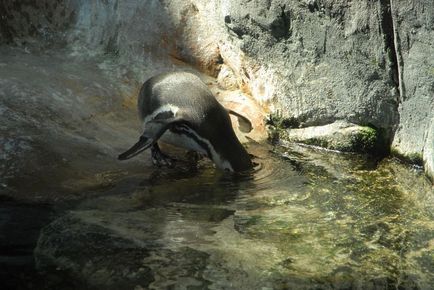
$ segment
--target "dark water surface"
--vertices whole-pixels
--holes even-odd
[[[33,225],[27,238],[17,237],[11,240],[11,247],[26,252],[15,257],[35,260],[30,262],[11,259],[3,263],[6,269],[16,273],[13,263],[33,266],[35,270],[25,268],[22,279],[12,274],[3,278],[8,286],[18,285],[23,288],[82,289],[86,288],[111,289],[434,289],[434,189],[419,169],[403,165],[392,159],[377,161],[365,156],[329,152],[293,145],[273,147],[266,145],[250,145],[249,151],[258,156],[259,167],[253,175],[237,177],[224,175],[215,170],[209,162],[202,162],[196,171],[184,165],[171,169],[144,167],[143,173],[127,174],[123,172],[111,173],[119,176],[112,184],[90,197],[54,210],[42,207],[23,211],[24,205],[15,211],[17,215],[34,221],[1,221],[2,233],[14,232],[23,225]],[[12,210],[16,205],[4,203],[0,215]],[[29,244],[17,245],[24,240],[35,241]]]

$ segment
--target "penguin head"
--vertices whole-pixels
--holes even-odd
[[[219,147],[216,151],[215,155],[212,159],[218,168],[224,171],[233,172],[244,172],[252,169],[253,165],[250,156],[246,150],[240,142],[236,139],[230,141],[225,144],[225,147]]]
[[[207,121],[201,123],[201,127],[197,130],[207,141],[209,149],[208,155],[219,169],[231,172],[241,172],[251,170],[253,166],[250,156],[238,139],[232,127],[232,124],[228,113],[225,111],[213,112],[208,112]]]

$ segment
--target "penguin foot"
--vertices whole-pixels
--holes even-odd
[[[176,159],[172,158],[161,151],[158,145],[158,144],[155,143],[151,148],[151,152],[152,160],[153,164],[159,167],[163,166],[172,167],[173,167],[176,161]]]
[[[186,158],[188,162],[196,164],[196,163],[204,158],[204,155],[196,151],[188,151],[186,154]]]

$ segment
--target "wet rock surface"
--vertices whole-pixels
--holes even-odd
[[[363,126],[369,125],[383,130],[388,148],[392,142],[393,152],[425,165],[426,171],[430,176],[433,165],[431,153],[433,146],[428,136],[432,121],[432,54],[432,18],[434,7],[430,1],[403,1],[387,0],[374,2],[366,1],[249,1],[135,1],[56,1],[46,0],[35,3],[8,0],[0,4],[2,12],[0,42],[14,44],[28,50],[30,46],[70,48],[77,55],[95,56],[105,54],[116,58],[131,68],[132,77],[142,82],[146,66],[155,72],[170,67],[175,63],[192,65],[215,77],[220,74],[220,83],[231,89],[240,89],[263,107],[264,111],[274,113],[279,110],[288,118],[296,118],[302,127],[327,125],[341,120]],[[231,71],[230,80],[224,75],[225,71]]]
[[[6,284],[26,289],[73,289],[86,288],[108,289],[131,288],[144,289],[185,288],[252,289],[258,286],[271,288],[340,289],[361,285],[379,289],[398,285],[403,288],[428,289],[432,283],[433,195],[431,186],[420,173],[390,160],[377,165],[374,160],[366,160],[357,155],[343,155],[280,145],[273,149],[265,144],[250,143],[247,148],[261,167],[252,177],[236,178],[222,175],[205,160],[195,168],[181,162],[175,169],[153,168],[147,155],[127,163],[115,161],[116,154],[136,140],[138,128],[134,127],[134,84],[119,86],[110,84],[124,84],[121,74],[106,62],[83,62],[78,58],[55,54],[46,54],[36,57],[14,50],[5,50],[2,95],[2,131],[12,137],[2,140],[4,164],[9,164],[2,170],[2,195],[10,197],[12,203],[4,204],[6,219],[4,230],[6,250],[2,257]],[[8,258],[13,252],[7,241],[25,252],[17,267],[17,260]],[[31,209],[23,211],[13,204],[21,200],[31,204]],[[42,201],[50,205],[39,212],[34,204]],[[22,237],[17,224],[33,233]],[[52,73],[42,73],[52,68]],[[63,68],[62,74],[54,73]]]
[[[6,289],[16,289],[39,288],[39,283],[41,276],[36,270],[33,251],[40,234],[40,229],[48,223],[54,218],[53,211],[50,205],[44,204],[26,203],[13,201],[13,199],[1,195],[0,216],[0,278],[2,281],[2,287]]]
[[[110,171],[129,165],[118,164],[113,157],[135,139],[138,124],[126,120],[135,120],[134,104],[135,88],[131,87],[125,91],[115,84],[123,81],[113,76],[104,75],[97,62],[82,61],[69,57],[65,54],[49,53],[36,57],[22,51],[4,48],[2,52],[1,86],[0,90],[1,100],[0,129],[2,133],[0,143],[2,149],[1,160],[2,191],[15,192],[14,198],[20,198],[20,194],[24,193],[23,198],[37,200],[67,198],[67,196],[58,194],[57,191],[76,193],[87,187],[109,181],[111,175],[116,177],[116,172]],[[112,111],[117,108],[117,114]]]
[[[356,289],[360,287],[374,289],[397,287],[401,289],[429,289],[434,280],[432,273],[434,232],[432,210],[434,203],[431,186],[420,171],[413,171],[394,160],[386,160],[378,164],[356,155],[349,155],[319,151],[297,146],[280,146],[275,148],[275,155],[268,155],[262,162],[262,169],[252,177],[238,179],[218,174],[205,163],[199,172],[186,174],[185,169],[162,170],[156,175],[127,178],[111,191],[80,201],[75,207],[43,228],[35,250],[35,258],[39,272],[55,268],[71,276],[74,280],[98,288],[136,287],[146,289],[187,288],[210,289],[254,289],[258,287],[308,289]],[[255,153],[264,149],[250,148]]]

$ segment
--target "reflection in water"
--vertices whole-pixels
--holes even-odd
[[[431,186],[419,171],[408,168],[393,160],[374,161],[362,156],[321,151],[293,145],[273,149],[263,146],[252,146],[248,149],[261,158],[256,160],[260,165],[252,175],[235,177],[218,173],[205,161],[195,171],[187,167],[168,170],[158,169],[148,176],[129,176],[99,197],[83,201],[79,206],[47,226],[42,232],[35,252],[39,269],[43,270],[55,266],[57,270],[93,287],[107,288],[132,287],[138,289],[329,289],[430,289],[434,282],[434,196]]]

